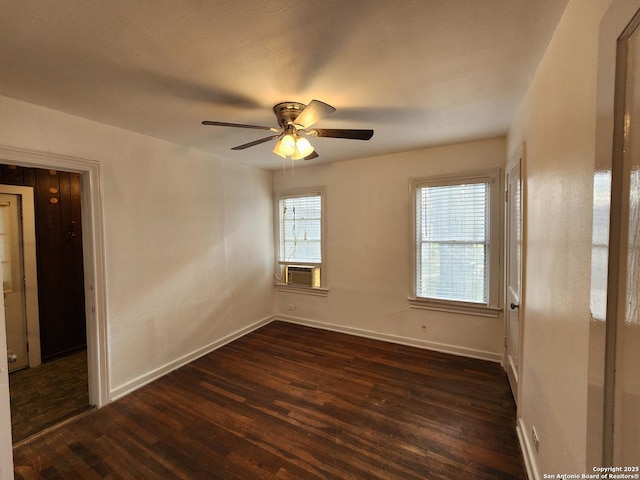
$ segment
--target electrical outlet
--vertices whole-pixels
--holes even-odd
[[[532,431],[531,431],[533,443],[536,450],[537,453],[539,451],[539,447],[540,441],[536,430],[535,427],[532,427]]]
[[[290,311],[295,311],[297,308],[298,307],[294,304],[288,304],[287,306],[287,310]]]

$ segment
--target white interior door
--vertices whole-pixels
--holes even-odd
[[[522,150],[520,150],[515,161],[511,163],[506,172],[507,201],[506,206],[506,283],[505,336],[505,363],[507,373],[514,398],[517,403],[517,396],[519,375],[521,323],[520,312],[522,273],[522,197],[521,164]]]
[[[21,199],[19,195],[13,194],[0,194],[0,259],[3,269],[3,288],[9,368],[9,372],[29,366],[27,339],[27,324],[25,294],[25,278],[23,260],[21,217]]]

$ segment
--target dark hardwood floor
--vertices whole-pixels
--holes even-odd
[[[183,367],[117,401],[14,449],[16,479],[106,478],[165,479],[415,479],[526,479],[515,429],[515,409],[504,371],[497,364],[279,322],[274,322]]]

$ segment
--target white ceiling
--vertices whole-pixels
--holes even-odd
[[[283,101],[308,102],[315,98],[335,106],[337,111],[316,124],[320,128],[363,128],[376,130],[370,141],[323,138],[311,139],[320,156],[307,164],[356,158],[505,135],[568,0],[52,0],[1,0],[0,5],[0,94],[184,145],[270,170],[282,166],[282,159],[271,153],[272,142],[236,152],[229,148],[267,136],[270,132],[200,125],[205,120],[277,126],[272,106]]]

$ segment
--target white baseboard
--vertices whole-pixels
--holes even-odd
[[[534,455],[535,451],[529,437],[526,433],[526,428],[521,418],[519,418],[516,426],[516,430],[524,460],[528,478],[531,480],[538,480],[541,478]]]
[[[136,378],[122,385],[111,390],[109,401],[114,401],[163,376],[237,339],[271,322],[274,316],[270,315],[248,326],[243,328],[177,359]]]
[[[446,344],[399,336],[361,329],[317,321],[293,316],[278,314],[274,314],[272,319],[338,332],[399,344],[472,358],[491,361],[497,363],[501,363],[503,359],[502,354]]]
[[[164,365],[134,379],[110,391],[109,401],[114,401],[163,376],[257,329],[275,320],[279,320],[292,323],[378,340],[467,357],[499,363],[502,361],[502,355],[495,353],[447,344],[426,341],[350,327],[322,322],[293,316],[276,314],[264,318],[250,325]]]

